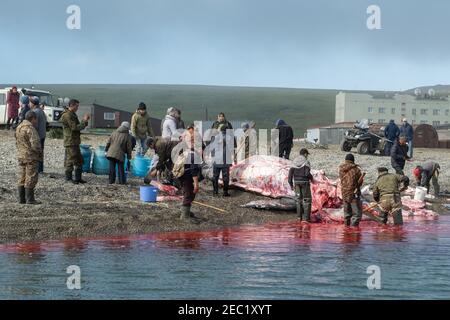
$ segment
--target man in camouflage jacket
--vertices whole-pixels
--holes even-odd
[[[82,122],[80,122],[76,113],[79,106],[79,101],[74,99],[70,100],[68,108],[63,112],[60,120],[63,126],[63,130],[65,153],[65,177],[66,181],[71,181],[75,184],[86,183],[86,181],[82,180],[82,171],[83,159],[80,148],[81,138],[81,131],[87,127],[90,116],[88,113],[83,116]],[[74,170],[75,175],[74,180],[72,174]]]
[[[34,197],[34,190],[38,181],[38,162],[43,160],[43,155],[39,136],[35,126],[37,126],[37,115],[32,111],[28,111],[23,122],[18,126],[15,133],[17,150],[18,166],[18,185],[19,203],[24,204],[41,204]]]

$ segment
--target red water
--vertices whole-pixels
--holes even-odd
[[[407,241],[428,234],[432,234],[436,236],[448,236],[450,232],[450,216],[443,215],[438,218],[413,218],[405,219],[404,225],[400,227],[389,225],[385,226],[369,221],[362,221],[359,228],[346,227],[341,224],[326,223],[310,224],[306,225],[298,222],[269,223],[265,225],[249,225],[218,230],[204,231],[174,232],[154,233],[143,235],[117,236],[90,238],[67,239],[60,241],[32,242],[8,244],[0,244],[0,253],[34,253],[43,251],[82,250],[87,247],[112,247],[129,246],[132,242],[151,241],[157,246],[168,247],[205,248],[222,245],[248,248],[254,246],[266,249],[272,245],[279,249],[279,245],[323,243],[337,243],[341,244],[362,243],[375,243],[379,241]]]

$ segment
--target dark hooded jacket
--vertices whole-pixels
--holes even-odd
[[[312,181],[313,179],[311,172],[311,166],[309,161],[303,156],[296,157],[293,161],[294,166],[289,170],[288,181],[289,185],[293,188],[295,183],[303,183]]]
[[[399,167],[403,169],[405,165],[406,159],[408,159],[407,152],[408,154],[408,146],[406,145],[402,145],[397,141],[396,140],[391,150],[391,163],[393,168],[397,168]]]
[[[400,133],[400,129],[398,127],[395,123],[394,120],[390,120],[389,124],[386,127],[384,131],[385,137],[393,142],[397,139]]]
[[[276,127],[279,131],[279,145],[282,146],[292,147],[293,145],[293,140],[294,136],[292,127],[287,124],[284,120],[279,119],[276,123]]]

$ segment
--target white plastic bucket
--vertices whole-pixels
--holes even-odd
[[[427,188],[421,187],[416,187],[414,200],[423,201],[424,201],[427,193]]]

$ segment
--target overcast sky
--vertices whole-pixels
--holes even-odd
[[[403,90],[422,85],[445,84],[450,83],[450,0],[309,0],[111,0],[107,1],[93,0],[2,0],[2,16],[0,20],[0,83],[114,83],[193,84],[314,88]],[[381,30],[369,30],[366,25],[367,6],[375,4],[381,7]],[[67,7],[76,3],[81,9],[81,30],[70,30],[66,27]]]

